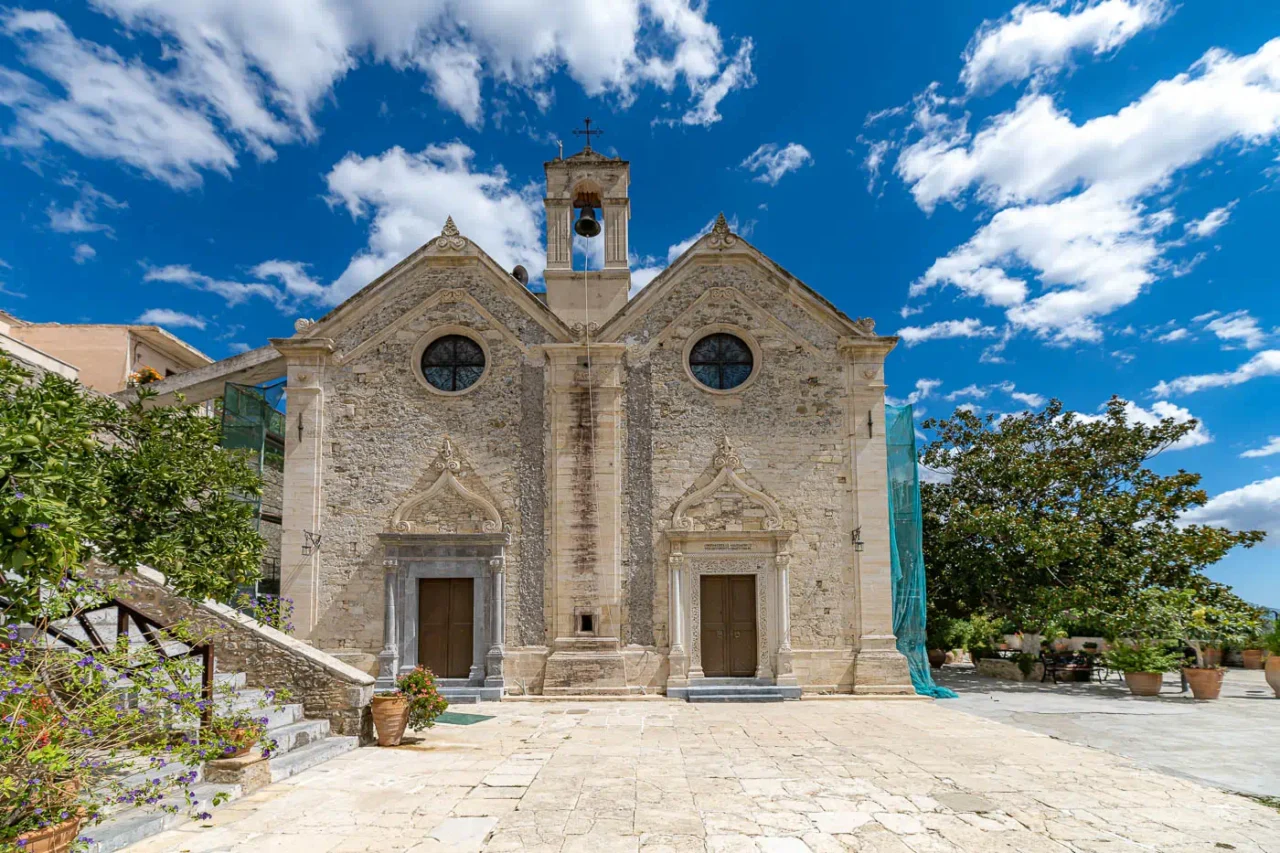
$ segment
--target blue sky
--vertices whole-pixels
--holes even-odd
[[[1280,216],[1280,6],[1256,0],[1220,4],[1130,0],[1030,3],[810,4],[800,16],[791,3],[596,0],[589,4],[424,0],[390,4],[341,0],[97,0],[3,8],[0,26],[0,307],[32,320],[119,322],[152,317],[216,358],[289,334],[296,317],[316,317],[440,230],[446,214],[501,262],[541,270],[541,165],[586,114],[606,131],[596,147],[632,161],[632,265],[642,285],[723,210],[742,234],[851,315],[876,317],[879,331],[904,335],[888,366],[891,395],[940,416],[960,404],[1006,413],[1055,397],[1088,414],[1118,393],[1138,418],[1198,417],[1201,429],[1152,464],[1201,472],[1212,501],[1195,518],[1280,532],[1280,314],[1271,253]],[[1231,556],[1211,572],[1253,600],[1280,606],[1280,541]]]

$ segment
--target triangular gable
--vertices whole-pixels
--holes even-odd
[[[460,233],[449,216],[440,235],[432,239],[340,304],[319,320],[312,323],[299,321],[296,336],[309,338],[322,337],[335,338],[339,333],[380,304],[403,276],[422,264],[458,265],[476,263],[488,271],[503,293],[540,325],[558,342],[569,342],[574,339],[571,330],[539,299],[498,265],[483,249]],[[476,300],[469,299],[474,306],[480,307]],[[506,328],[495,320],[495,325]]]
[[[660,304],[666,292],[675,287],[683,270],[699,263],[746,263],[760,268],[803,309],[840,336],[875,339],[874,322],[868,318],[851,319],[816,291],[790,273],[740,236],[731,232],[722,212],[711,231],[699,239],[605,324],[596,337],[602,341],[618,341],[654,306]]]

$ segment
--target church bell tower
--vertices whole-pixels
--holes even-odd
[[[597,153],[591,146],[591,137],[602,132],[591,128],[591,121],[587,118],[585,129],[573,132],[586,138],[585,149],[567,158],[563,157],[544,163],[546,179],[546,241],[547,261],[544,274],[549,308],[569,325],[600,326],[625,306],[631,282],[628,256],[629,190],[629,162]],[[603,269],[585,271],[586,258],[579,250],[575,271],[574,233],[594,244],[603,243]]]

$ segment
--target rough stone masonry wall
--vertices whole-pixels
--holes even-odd
[[[796,670],[802,684],[816,689],[847,688],[851,682],[855,616],[854,565],[848,530],[849,465],[845,435],[844,375],[835,332],[788,299],[776,284],[755,267],[730,265],[698,267],[626,336],[630,342],[653,341],[708,288],[735,288],[819,351],[817,355],[801,347],[782,329],[751,313],[749,305],[719,290],[726,298],[707,301],[678,322],[674,335],[650,351],[652,413],[653,547],[656,588],[654,613],[659,644],[669,643],[665,530],[676,504],[711,467],[716,441],[725,433],[739,451],[749,477],[780,503],[786,528],[797,530],[791,541],[791,621]],[[714,396],[693,385],[681,361],[685,341],[702,327],[716,322],[741,326],[757,339],[763,352],[758,378],[741,393]]]
[[[368,708],[374,689],[373,678],[285,634],[259,624],[229,607],[211,602],[198,603],[178,595],[164,585],[162,574],[145,568],[121,578],[113,569],[99,565],[94,568],[99,576],[117,581],[118,597],[163,625],[187,624],[197,638],[208,637],[214,645],[215,665],[219,672],[243,672],[250,687],[288,690],[292,701],[302,703],[307,718],[328,719],[334,734],[360,737],[363,743],[372,739],[372,723]]]
[[[428,487],[439,474],[432,466],[447,435],[463,465],[458,477],[464,486],[495,504],[513,536],[507,551],[507,632],[513,643],[542,637],[541,600],[534,606],[524,599],[536,582],[540,586],[542,553],[539,487],[529,491],[542,440],[541,419],[535,427],[539,448],[527,447],[533,429],[522,425],[527,411],[541,411],[540,390],[526,356],[501,327],[505,326],[528,346],[546,342],[550,337],[478,267],[433,268],[424,264],[397,283],[396,295],[337,336],[335,360],[325,371],[324,510],[318,623],[311,638],[316,647],[376,653],[382,646],[384,603],[381,533],[385,531],[397,506]],[[461,325],[475,331],[488,345],[490,362],[487,374],[474,389],[457,397],[431,393],[416,377],[410,362],[415,344],[425,335],[443,325]],[[496,321],[492,321],[470,304],[453,297],[424,309],[420,303],[440,289],[459,291],[477,300]],[[539,514],[531,528],[525,529],[525,509]],[[353,358],[346,355],[365,345]]]
[[[655,646],[654,619],[654,600],[656,584],[656,572],[654,559],[653,468],[653,400],[651,371],[648,363],[637,365],[627,364],[625,372],[625,430],[623,492],[625,496],[623,507],[623,529],[625,625],[623,639],[627,644]]]

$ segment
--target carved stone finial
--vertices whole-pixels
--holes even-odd
[[[440,460],[436,462],[435,467],[439,470],[456,472],[460,470],[460,462],[455,457],[455,451],[450,439],[445,437],[442,444]]]
[[[736,244],[738,238],[732,234],[727,221],[722,211],[714,223],[708,243],[711,247],[721,249],[728,248]]]
[[[307,318],[300,318],[295,321],[294,326],[295,332],[300,333],[315,325],[315,321]]]
[[[713,460],[713,464],[718,468],[736,468],[741,466],[741,461],[736,451],[731,444],[726,434],[718,441],[716,453]]]
[[[859,330],[868,334],[874,334],[875,328],[875,319],[868,317],[861,318],[858,318],[853,321],[854,326]]]
[[[461,234],[450,215],[446,220],[440,235],[432,240],[430,244],[439,251],[463,251],[467,245],[467,240]]]

